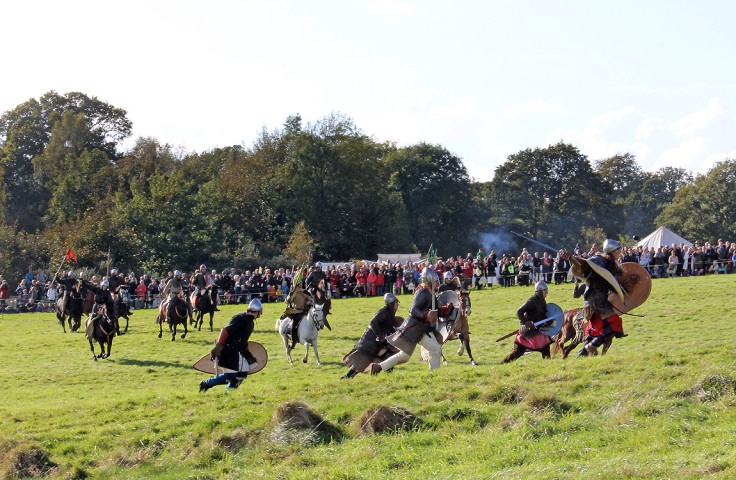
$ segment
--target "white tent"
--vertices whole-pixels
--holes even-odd
[[[679,245],[684,244],[690,248],[693,244],[687,240],[681,237],[665,227],[659,227],[659,228],[637,243],[637,247],[645,247],[649,248],[652,247],[657,248],[665,246],[671,246],[673,243]]]
[[[417,253],[400,254],[394,253],[385,254],[379,253],[376,263],[388,263],[393,264],[397,262],[401,262],[403,264],[409,261],[416,263],[421,262],[421,254]]]

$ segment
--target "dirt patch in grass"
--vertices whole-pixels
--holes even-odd
[[[339,441],[344,437],[341,430],[301,402],[288,402],[279,406],[274,415],[276,425],[271,433],[271,440],[277,443],[290,444],[298,442],[307,444],[328,443],[332,441]]]
[[[391,406],[373,406],[362,414],[359,419],[359,430],[363,433],[368,434],[375,433],[379,434],[384,433],[389,433],[406,430],[413,430],[419,427],[422,422],[410,411],[401,407]]]
[[[691,388],[676,394],[679,397],[692,397],[701,402],[710,401],[714,401],[726,395],[736,393],[736,381],[732,376],[717,374],[713,374],[705,377],[698,382]]]
[[[20,444],[20,445],[7,441],[0,441],[0,477],[9,479],[32,478],[39,478],[57,474],[57,465],[49,459],[47,453],[40,448],[35,446]]]

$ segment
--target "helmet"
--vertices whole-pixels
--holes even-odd
[[[100,285],[102,289],[107,289],[109,286],[109,282],[106,280],[100,284]]]
[[[202,264],[203,265],[200,265],[199,269],[203,272],[207,270],[207,269],[206,265]]]
[[[610,253],[621,248],[621,245],[616,241],[612,239],[606,239],[603,245],[603,253]]]
[[[118,270],[113,268],[110,273],[112,274],[110,275],[116,275],[118,274]]]
[[[540,281],[536,283],[535,287],[535,291],[548,290],[548,286],[547,285],[544,281]]]
[[[180,276],[181,274],[182,273],[178,270],[175,270],[174,273],[175,276]]]
[[[262,312],[263,308],[263,307],[260,301],[256,298],[255,298],[249,303],[247,311],[251,311]]]
[[[436,272],[432,267],[428,266],[422,270],[420,279],[420,283],[427,283],[440,282]]]
[[[69,277],[73,278],[75,275],[73,271],[69,271],[68,274]]]
[[[85,278],[86,276],[86,275],[84,271],[80,271],[79,273],[79,277],[81,278]]]
[[[319,262],[316,262],[314,266],[321,269],[322,267],[322,263],[318,261]]]
[[[399,302],[399,300],[394,294],[390,293],[386,293],[384,296],[384,302],[387,307],[395,302]]]
[[[212,274],[216,274],[217,272],[214,268],[211,272]]]
[[[449,271],[448,271],[444,273],[443,278],[446,281],[452,280],[453,276],[451,272]]]

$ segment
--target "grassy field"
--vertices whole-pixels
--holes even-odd
[[[213,478],[353,479],[624,478],[736,478],[736,377],[733,345],[729,339],[736,316],[733,292],[736,276],[656,280],[649,301],[635,312],[645,317],[623,317],[628,338],[616,340],[606,357],[543,361],[537,352],[504,366],[498,363],[510,352],[513,338],[497,343],[495,339],[519,326],[514,312],[532,293],[531,288],[487,289],[472,293],[471,340],[477,367],[455,354],[457,341],[444,349],[450,364],[431,374],[416,352],[410,363],[378,376],[360,375],[349,382],[338,378],[346,371],[340,360],[352,347],[381,303],[378,298],[335,301],[330,321],[334,330],[321,332],[319,348],[322,365],[300,363],[303,347],[297,347],[294,366],[288,365],[281,339],[273,328],[284,304],[267,304],[251,339],[265,344],[270,356],[268,366],[233,392],[218,387],[200,395],[197,386],[207,376],[190,368],[194,361],[208,352],[217,333],[191,331],[185,340],[158,339],[153,310],[135,311],[129,333],[114,340],[111,358],[94,362],[83,332],[64,334],[52,314],[6,315],[0,318],[0,419],[0,476],[39,472],[51,478]],[[382,405],[407,409],[418,418],[414,428],[381,434],[361,434],[359,418],[370,408]],[[311,430],[289,429],[273,417],[281,405],[300,400],[325,421]],[[548,300],[566,309],[580,306],[572,297],[572,285],[551,286]],[[214,319],[217,332],[239,308],[225,305]],[[399,313],[405,315],[411,299],[403,295]]]

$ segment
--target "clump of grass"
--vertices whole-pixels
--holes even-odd
[[[256,438],[253,432],[246,431],[242,429],[237,429],[230,435],[223,435],[215,440],[215,444],[233,452],[253,444]]]
[[[527,404],[532,411],[541,412],[551,412],[557,415],[561,415],[571,410],[572,406],[565,402],[558,400],[556,395],[554,392],[544,393],[545,394],[532,393],[527,396],[526,401]]]
[[[54,473],[58,466],[48,458],[48,454],[39,447],[25,444],[18,444],[14,445],[10,442],[6,441],[0,441],[0,461],[0,473],[2,478],[16,479],[25,478],[40,478]]]
[[[677,396],[690,396],[702,402],[709,401],[713,401],[718,399],[725,395],[736,393],[736,379],[727,375],[716,374],[712,374],[705,377],[698,382],[691,388],[682,392]]]
[[[422,422],[413,413],[406,409],[394,406],[392,407],[380,405],[372,407],[365,411],[359,418],[359,428],[362,433],[368,434],[375,433],[379,434],[384,433],[391,433],[404,430],[413,430],[419,427]]]
[[[490,391],[482,396],[485,401],[506,404],[514,404],[521,403],[527,395],[527,391],[523,388],[515,385],[507,384],[498,384]]]
[[[342,431],[301,402],[286,402],[278,407],[274,415],[275,426],[271,434],[271,440],[280,444],[289,444],[298,443],[310,445],[335,441],[340,441],[343,437]]]

